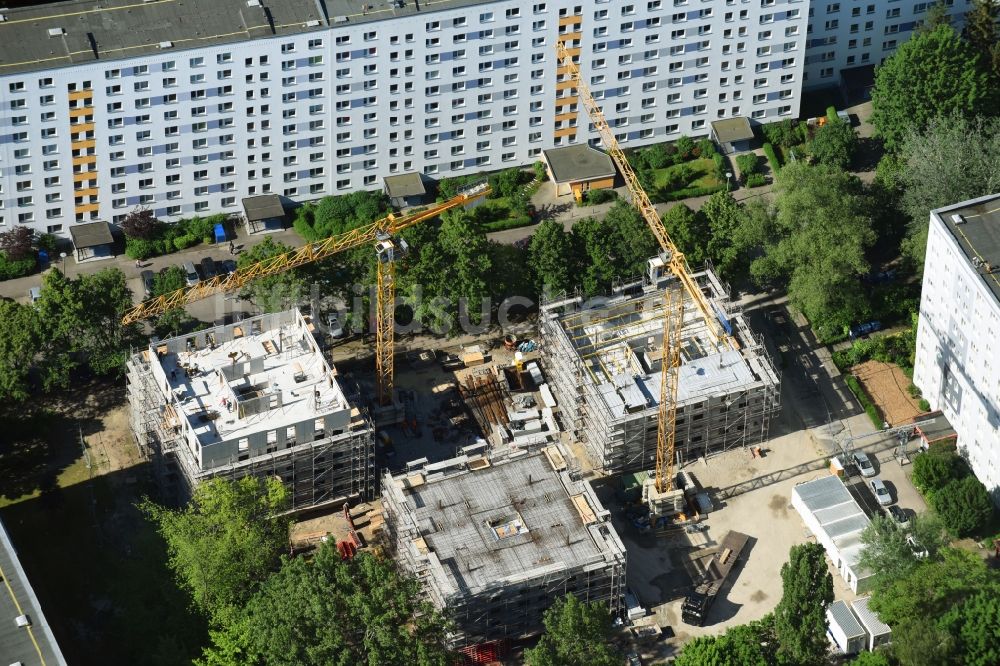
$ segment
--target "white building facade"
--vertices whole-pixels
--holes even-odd
[[[1000,195],[991,195],[931,212],[919,317],[916,354],[913,380],[933,409],[941,409],[958,434],[958,447],[974,472],[996,499],[1000,485],[1000,317]]]
[[[841,85],[844,72],[878,65],[898,48],[925,19],[935,0],[841,0],[815,0],[810,4],[803,87],[807,89]],[[972,4],[967,0],[945,0],[952,25],[959,27]]]
[[[434,178],[532,163],[544,148],[597,139],[566,72],[558,64],[554,44],[564,39],[625,147],[707,134],[711,120],[743,115],[764,123],[798,115],[808,6],[806,1],[580,0],[515,1],[457,0],[360,3],[353,0],[191,0],[187,2],[111,0],[99,9],[84,1],[4,11],[0,29],[0,230],[21,224],[67,237],[71,224],[96,220],[118,222],[136,205],[148,206],[163,220],[216,212],[239,213],[241,197],[272,193],[296,201],[380,186],[384,176],[417,171]]]

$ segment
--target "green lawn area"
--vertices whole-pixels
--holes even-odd
[[[686,182],[677,187],[670,189],[682,189],[692,187],[713,187],[722,184],[715,174],[715,166],[712,159],[700,158],[666,168],[654,170],[655,185],[658,189],[668,187],[676,178],[678,174],[683,172],[687,169],[691,171],[691,179],[685,178]]]

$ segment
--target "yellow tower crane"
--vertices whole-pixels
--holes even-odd
[[[599,134],[606,149],[622,174],[635,206],[645,220],[661,248],[660,260],[662,267],[676,277],[684,291],[692,299],[706,323],[712,337],[718,342],[735,347],[735,340],[729,337],[717,318],[713,307],[698,285],[683,254],[669,236],[658,213],[643,188],[620,146],[600,107],[583,81],[576,59],[579,50],[570,48],[562,39],[556,43],[562,81],[574,81],[578,96],[591,122]],[[655,489],[661,495],[672,491],[676,427],[676,408],[680,362],[680,333],[683,321],[684,297],[677,289],[668,287],[665,292],[661,383],[658,417]]]
[[[330,257],[344,251],[367,245],[374,246],[377,259],[376,326],[376,360],[378,403],[384,406],[392,403],[394,363],[394,262],[405,250],[405,243],[396,236],[405,229],[433,218],[450,209],[470,206],[490,193],[491,189],[485,182],[468,188],[449,200],[413,214],[402,216],[390,215],[364,226],[269,258],[238,270],[226,276],[218,276],[191,286],[147,300],[133,307],[123,315],[122,322],[126,324],[149,318],[217,294],[235,291],[257,279],[276,274]]]

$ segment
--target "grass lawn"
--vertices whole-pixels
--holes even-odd
[[[690,187],[713,187],[722,184],[715,174],[715,165],[712,159],[700,158],[662,169],[653,170],[655,186],[659,189],[667,187],[675,177],[677,173],[687,168],[693,171],[693,177],[676,189],[682,189]]]

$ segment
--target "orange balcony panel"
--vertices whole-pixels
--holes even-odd
[[[83,155],[72,158],[72,165],[76,166],[77,165],[96,163],[96,155]]]
[[[84,99],[91,99],[93,96],[93,89],[86,89],[84,90],[79,90],[68,93],[68,99],[72,101]]]
[[[87,204],[75,205],[75,213],[85,213],[99,210],[99,203],[91,203]]]
[[[92,122],[71,123],[70,127],[72,134],[76,134],[95,130],[95,123],[91,121]]]
[[[579,99],[577,95],[568,95],[568,96],[557,98],[555,105],[557,113],[560,113],[560,107],[566,106],[574,104],[578,104]]]
[[[557,91],[571,89],[576,87],[576,81],[572,79],[568,80],[562,81],[556,83],[555,88]]]
[[[98,194],[99,188],[94,187],[90,188],[80,189],[74,190],[74,196],[84,197],[89,196],[97,196]]]
[[[578,114],[577,112],[567,112],[555,115],[554,120],[557,122],[566,122],[577,118]]]
[[[578,31],[573,32],[568,32],[560,35],[559,39],[568,44],[573,42],[582,40],[582,33]]]
[[[554,130],[553,135],[556,137],[568,136],[575,135],[578,129],[577,127],[569,127],[565,128]]]
[[[84,139],[86,140],[74,141],[71,142],[71,148],[75,150],[80,149],[96,148],[96,139]]]
[[[73,178],[74,182],[80,182],[92,180],[96,180],[97,176],[97,171],[84,171],[86,172],[74,173]]]
[[[581,55],[581,47],[576,47],[574,48],[567,48],[566,53],[569,58],[577,57]]]
[[[94,107],[80,107],[76,108],[70,108],[69,113],[70,118],[74,118],[88,115],[92,115],[94,111]]]
[[[578,15],[572,15],[570,16],[560,17],[558,21],[558,25],[562,26],[574,24],[582,22],[582,16]]]
[[[572,70],[567,66],[559,66],[556,70],[557,76],[563,76],[570,75]]]

